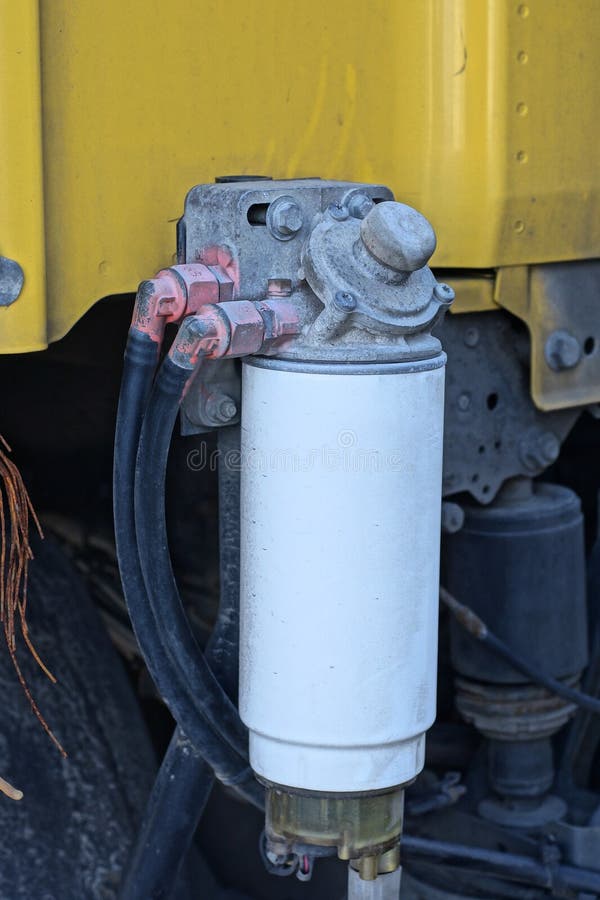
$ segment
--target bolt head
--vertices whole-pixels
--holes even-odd
[[[8,306],[18,299],[24,284],[24,273],[19,263],[12,259],[0,255],[0,306]]]
[[[556,436],[551,432],[546,432],[540,436],[539,444],[540,450],[540,455],[545,464],[549,465],[557,460],[560,453],[560,443]]]
[[[463,341],[467,347],[473,348],[478,345],[479,339],[479,332],[477,328],[473,327],[470,327],[465,331]]]
[[[385,201],[374,206],[361,224],[361,238],[369,253],[379,262],[395,271],[409,273],[424,267],[434,252],[436,245],[436,238],[432,226],[420,213],[404,204],[391,201]]]
[[[290,197],[280,197],[271,204],[267,212],[267,224],[272,235],[276,239],[284,241],[292,239],[302,229],[304,221],[302,211],[298,204]]]
[[[442,504],[441,524],[443,532],[452,534],[457,532],[464,526],[465,514],[463,508],[459,505],[453,502],[445,501]]]
[[[364,219],[373,208],[375,204],[371,198],[362,192],[354,193],[348,202],[348,211],[351,216],[358,219]]]
[[[577,366],[582,357],[582,350],[581,345],[577,338],[569,332],[565,330],[558,330],[549,335],[545,345],[544,352],[545,358],[549,367],[556,371],[566,370]]]
[[[460,394],[458,398],[457,403],[459,410],[463,411],[463,412],[468,410],[471,402],[470,397],[468,393],[465,392]]]
[[[542,470],[556,461],[560,453],[560,442],[554,433],[548,431],[528,435],[521,441],[520,448],[520,457],[522,462],[527,469],[532,472],[537,472]]]
[[[290,202],[285,202],[279,206],[274,213],[273,220],[274,227],[283,234],[287,235],[291,235],[295,234],[301,230],[303,222],[301,211],[297,204]]]

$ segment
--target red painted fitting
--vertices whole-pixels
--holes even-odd
[[[265,339],[268,343],[269,350],[281,349],[295,336],[300,332],[300,325],[298,312],[295,306],[288,300],[273,297],[257,303],[256,306],[264,320],[266,329],[265,334]]]
[[[250,301],[234,301],[222,305],[222,311],[228,319],[230,332],[229,343],[223,354],[222,347],[220,355],[240,357],[253,354],[259,350],[263,343],[265,331],[265,323],[258,310],[256,304]]]
[[[185,308],[185,287],[177,278],[166,270],[158,274],[156,278],[144,281],[139,285],[135,302],[131,326],[138,331],[147,334],[158,343],[162,342],[165,326],[168,321],[174,321],[179,318]]]
[[[154,279],[142,282],[138,288],[132,321],[132,327],[147,334],[158,343],[162,342],[166,323],[179,321],[186,315],[197,313],[205,305],[231,299],[233,285],[226,273],[218,267],[211,267],[197,263],[174,266],[160,271]]]
[[[186,319],[169,352],[172,361],[183,368],[193,369],[200,359],[216,359],[226,357],[242,357],[279,348],[299,332],[300,326],[297,311],[289,301],[277,299],[256,302],[246,301],[233,301],[203,306],[199,313]]]
[[[232,296],[233,285],[226,273],[217,266],[209,266],[199,263],[194,263],[174,266],[166,271],[173,272],[185,285],[187,303],[186,305],[185,314],[195,314],[206,304],[217,303],[230,300]]]

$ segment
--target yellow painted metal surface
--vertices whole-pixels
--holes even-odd
[[[2,139],[0,174],[0,252],[21,261],[28,281],[22,297],[8,309],[0,309],[0,351],[29,350],[61,337],[92,303],[105,295],[134,290],[138,281],[172,259],[175,226],[187,188],[223,173],[264,173],[279,177],[312,175],[389,183],[399,198],[420,208],[433,221],[439,236],[438,266],[471,269],[600,256],[600,175],[596,113],[600,105],[600,4],[595,0],[372,0],[368,3],[268,0],[128,0],[39,0],[39,54],[36,4],[31,0],[0,0],[0,132]]]
[[[20,299],[13,307],[0,308],[0,350],[32,350],[45,346],[47,338],[45,276],[44,219],[40,80],[39,24],[37,0],[0,0],[0,254],[19,261],[25,272],[25,283]]]

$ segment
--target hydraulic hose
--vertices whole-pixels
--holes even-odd
[[[190,370],[177,364],[168,356],[164,360],[154,384],[142,426],[137,460],[135,482],[135,520],[139,557],[150,606],[162,635],[173,665],[179,668],[183,681],[189,688],[199,713],[222,739],[223,745],[238,755],[247,769],[247,732],[240,719],[236,708],[224,691],[208,665],[190,628],[173,574],[168,546],[165,506],[166,471],[171,438],[181,399],[190,374]]]
[[[141,897],[162,900],[169,897],[177,880],[214,782],[214,774],[178,727],[174,733],[155,782],[122,891],[121,900],[136,900]],[[233,700],[237,693],[238,671],[239,595],[239,472],[236,467],[240,444],[240,426],[219,429],[219,471],[220,593],[219,613],[206,650],[206,658],[213,672]]]
[[[240,567],[240,472],[239,468],[241,432],[239,425],[219,428],[218,436],[219,545],[220,579],[220,598],[219,613],[208,644],[207,656],[211,669],[232,701],[237,703],[239,673],[239,625]]]
[[[151,675],[159,692],[173,713],[178,719],[186,705],[184,696],[171,681],[172,668],[157,631],[148,600],[139,561],[135,529],[134,508],[134,476],[138,442],[144,413],[159,355],[159,344],[148,335],[132,328],[127,339],[117,417],[114,457],[113,505],[116,548],[123,590],[135,635]],[[184,717],[189,715],[191,705]]]
[[[450,610],[459,624],[472,636],[479,641],[493,653],[502,659],[532,682],[567,701],[574,704],[583,709],[600,715],[600,700],[590,695],[571,687],[556,679],[544,673],[514,651],[491,631],[485,623],[471,608],[460,602],[444,588],[440,586],[440,599]]]
[[[178,722],[151,794],[145,815],[120,893],[121,900],[160,899],[168,897],[174,886],[213,785],[213,770],[202,757],[208,759],[223,781],[230,784],[238,782],[237,791],[257,805],[262,806],[262,792],[245,764],[225,767],[219,753],[219,745],[188,699],[187,692],[180,687],[152,614],[139,561],[134,518],[134,479],[136,455],[143,418],[159,355],[159,344],[148,335],[132,327],[127,341],[117,419],[114,464],[114,511],[117,552],[124,593],[135,633],[150,673],[160,693]],[[218,635],[226,636],[237,621],[237,600],[230,590],[216,625]],[[238,662],[221,652],[215,655],[213,666],[218,676],[220,668],[228,679]],[[182,723],[195,740],[193,744],[186,738]]]
[[[178,726],[174,731],[154,784],[120,890],[119,900],[167,900],[173,893],[214,782],[213,772]]]
[[[202,703],[192,699],[190,687],[167,651],[164,632],[156,620],[146,589],[138,555],[134,514],[134,478],[137,444],[145,405],[158,355],[158,344],[147,335],[131,328],[127,342],[116,429],[114,473],[114,508],[116,545],[124,593],[135,633],[150,673],[161,695],[178,723],[223,783],[234,785],[251,802],[261,804],[262,793],[251,772],[244,754],[232,749],[207,716],[202,714]]]
[[[133,505],[135,461],[143,417],[159,355],[159,344],[148,335],[132,327],[128,335],[117,418],[114,460],[114,513],[116,546],[124,593],[135,633],[152,678],[174,714],[185,719],[193,713],[188,703],[186,712],[185,698],[170,682],[170,663],[158,637],[147,598],[137,551]],[[212,784],[212,773],[191,746],[178,726],[159,772],[121,891],[123,900],[138,900],[142,897],[168,897],[161,872],[167,870],[168,891],[173,885],[188,847],[181,848],[179,824],[170,821],[169,811],[179,808],[171,788],[183,786],[186,801],[193,797],[200,815]],[[177,847],[178,859],[173,863],[168,857],[172,847]],[[189,777],[171,779],[174,770]],[[158,818],[160,816],[160,839],[156,841]],[[169,790],[169,803],[163,802]]]

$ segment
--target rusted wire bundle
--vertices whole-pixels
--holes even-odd
[[[30,652],[46,676],[55,684],[56,680],[42,661],[31,640],[26,618],[27,604],[28,566],[34,555],[29,540],[30,524],[43,537],[42,529],[17,466],[9,459],[10,447],[0,434],[0,624],[3,630],[8,650],[19,681],[35,715],[50,738],[62,755],[66,758],[66,752],[48,725],[37,705],[26,682],[17,658],[16,645],[16,633],[18,628]],[[0,779],[0,790],[14,799],[20,799],[21,793]]]

